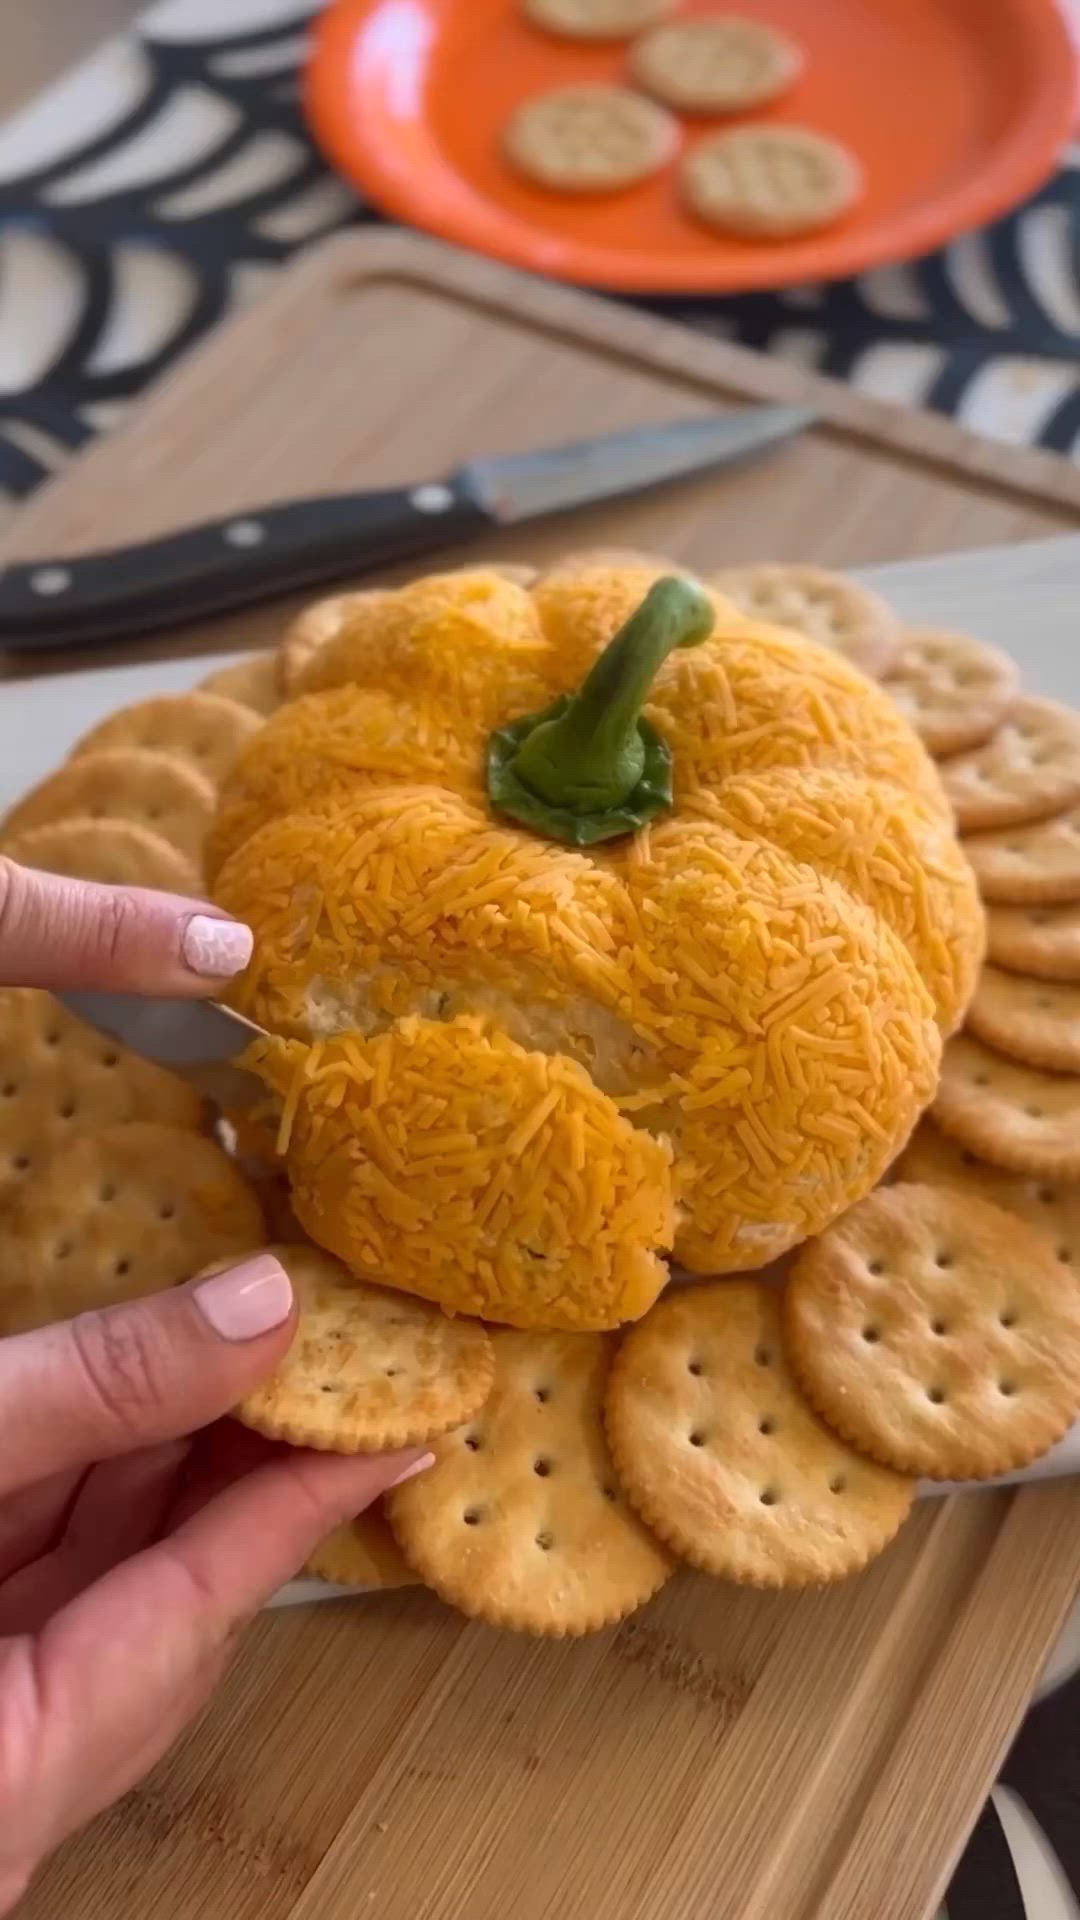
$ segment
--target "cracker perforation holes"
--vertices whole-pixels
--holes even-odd
[[[868,1344],[875,1344],[879,1342],[881,1337],[881,1332],[879,1327],[874,1323],[867,1323],[862,1329],[862,1339]]]
[[[947,1396],[945,1390],[940,1386],[935,1385],[927,1388],[927,1398],[934,1406],[940,1406],[944,1404]]]
[[[944,1337],[948,1332],[948,1325],[942,1318],[935,1318],[930,1323],[932,1332],[935,1336]]]
[[[114,1270],[116,1277],[124,1277],[130,1272],[131,1266],[131,1260],[127,1257],[121,1257],[115,1263]]]
[[[1034,1119],[1038,1119],[1044,1117],[1044,1111],[1041,1106],[1029,1104],[1024,1107],[1024,1112],[1026,1116]]]
[[[771,1350],[763,1344],[758,1344],[754,1352],[754,1362],[760,1367],[767,1367],[771,1365],[773,1356]]]
[[[550,1399],[550,1389],[546,1387],[537,1387],[534,1391],[536,1402],[541,1405],[546,1405]]]
[[[3,1098],[8,1099],[12,1098],[18,1093],[18,1084],[14,1082],[7,1082],[0,1089],[0,1094]]]
[[[771,1507],[779,1504],[780,1496],[778,1490],[773,1487],[765,1487],[761,1492],[759,1496],[760,1504],[767,1507]]]
[[[846,1491],[847,1484],[846,1477],[841,1473],[834,1474],[829,1482],[829,1490],[835,1495],[839,1495]]]
[[[77,1109],[75,1103],[69,1100],[63,1103],[58,1109],[59,1117],[64,1120],[69,1120],[75,1117]]]
[[[402,1372],[402,1368],[390,1366],[385,1369],[385,1377],[390,1378],[396,1377]]]
[[[73,1242],[69,1240],[65,1240],[58,1243],[54,1250],[54,1259],[59,1260],[63,1260],[69,1257],[73,1251]]]
[[[25,1172],[30,1168],[31,1160],[29,1154],[21,1153],[12,1157],[11,1165],[16,1172]]]
[[[470,1433],[465,1436],[464,1444],[467,1449],[473,1452],[479,1451],[481,1447],[481,1441],[479,1436],[474,1433]]]
[[[616,1489],[610,1485],[605,1485],[602,1490],[604,1498],[610,1502],[615,1502],[617,1499]]]
[[[168,1221],[174,1219],[176,1212],[176,1208],[174,1202],[166,1201],[159,1206],[158,1212],[158,1216],[161,1221]]]
[[[1006,1308],[1001,1311],[999,1319],[1002,1328],[1011,1329],[1017,1324],[1017,1316],[1014,1310]]]
[[[481,1510],[474,1507],[470,1507],[463,1512],[463,1520],[465,1525],[472,1527],[479,1525],[481,1521],[482,1515]]]
[[[550,1476],[552,1469],[552,1463],[548,1458],[540,1457],[535,1460],[533,1470],[535,1475],[541,1478],[545,1478]]]
[[[1071,1251],[1068,1247],[1061,1246],[1056,1249],[1056,1256],[1059,1262],[1063,1264],[1070,1264],[1072,1256]]]
[[[691,1445],[697,1448],[702,1448],[705,1444],[705,1436],[703,1432],[699,1430],[693,1430],[689,1436],[689,1441]]]
[[[55,1047],[59,1045],[61,1036],[59,1032],[55,1030],[51,1030],[45,1034],[45,1042],[50,1047]]]
[[[111,1183],[104,1183],[100,1188],[98,1194],[99,1201],[103,1204],[109,1203],[115,1199],[116,1195],[116,1187]]]
[[[884,1263],[879,1259],[872,1259],[867,1264],[867,1269],[870,1275],[874,1277],[881,1277],[884,1273]]]
[[[691,1360],[688,1364],[688,1372],[695,1377],[702,1377],[704,1373],[704,1366],[700,1360]]]
[[[764,1416],[759,1421],[758,1426],[758,1430],[762,1435],[769,1436],[773,1435],[776,1430],[776,1422],[771,1416]]]
[[[537,1547],[544,1552],[550,1551],[554,1545],[554,1537],[550,1532],[545,1530],[537,1534],[535,1538]]]
[[[937,1268],[941,1270],[948,1270],[953,1264],[953,1254],[947,1250],[941,1250],[935,1256],[934,1262]]]
[[[119,1063],[119,1055],[114,1051],[109,1051],[102,1055],[101,1063],[105,1068],[112,1069],[116,1067]]]
[[[1004,1378],[998,1382],[998,1391],[1004,1397],[1012,1397],[1017,1393],[1018,1389],[1015,1381],[1008,1378]]]

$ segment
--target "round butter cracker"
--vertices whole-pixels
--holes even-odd
[[[133,821],[105,818],[74,818],[49,822],[3,839],[2,850],[9,858],[28,867],[71,878],[124,887],[142,887],[191,897],[201,890],[201,871],[195,860],[154,831]]]
[[[419,1577],[407,1564],[389,1526],[382,1503],[378,1501],[354,1519],[338,1528],[322,1542],[308,1560],[304,1572],[329,1583],[369,1591],[398,1589],[419,1584]]]
[[[968,1028],[977,1038],[1015,1060],[1063,1073],[1080,1074],[1080,984],[1024,978],[990,965],[983,968],[968,1014]]]
[[[1011,1171],[1070,1179],[1080,1178],[1080,1077],[1053,1073],[1009,1059],[966,1032],[952,1039],[945,1049],[938,1092],[932,1108],[933,1119],[942,1131],[985,1161]]]
[[[901,631],[897,616],[880,596],[841,575],[811,565],[764,563],[723,569],[706,576],[706,584],[731,602],[749,618],[792,628],[836,652],[873,679],[886,673],[897,655]]]
[[[758,1282],[721,1279],[667,1295],[622,1341],[605,1400],[607,1432],[620,1482],[651,1528],[681,1557],[715,1575],[750,1585],[777,1588],[825,1584],[857,1572],[892,1539],[911,1508],[911,1482],[856,1455],[816,1418],[793,1381],[781,1339],[780,1290]]]
[[[862,167],[848,147],[818,132],[784,123],[761,123],[707,135],[689,149],[681,166],[681,189],[688,208],[705,224],[723,233],[749,239],[780,240],[804,235],[828,226],[850,211],[863,192]]]
[[[386,1509],[403,1554],[427,1585],[462,1612],[499,1626],[552,1637],[579,1635],[613,1624],[649,1599],[667,1580],[674,1565],[665,1549],[643,1526],[619,1490],[603,1433],[602,1410],[612,1344],[601,1336],[495,1330],[495,1381],[486,1407],[464,1427],[434,1443],[435,1466],[389,1493]]]
[[[17,802],[0,825],[0,843],[32,827],[69,819],[127,819],[156,833],[201,866],[203,840],[214,815],[214,786],[203,774],[171,756],[147,749],[122,748],[83,754],[70,761]]]
[[[551,34],[579,41],[591,41],[628,38],[663,18],[671,11],[675,0],[522,0],[524,15],[531,24]]]
[[[203,690],[190,693],[154,696],[116,711],[88,732],[72,749],[71,760],[93,753],[132,748],[161,753],[190,766],[215,787],[228,771],[241,749],[259,728],[260,719],[239,702]]]
[[[13,1333],[174,1286],[214,1263],[228,1262],[260,1246],[264,1229],[259,1206],[245,1178],[216,1144],[201,1135],[150,1122],[111,1124],[56,1146],[28,1170],[21,1184],[5,1202],[0,1280],[0,1333]]]
[[[302,691],[305,672],[321,648],[347,628],[351,612],[389,598],[386,590],[362,589],[323,598],[306,607],[290,624],[281,640],[277,655],[279,680],[288,698]]]
[[[1080,1288],[1065,1278],[1043,1235],[1001,1208],[951,1189],[901,1184],[875,1191],[802,1251],[784,1297],[784,1340],[801,1383],[825,1419],[862,1451],[903,1471],[936,1479],[989,1478],[1027,1465],[1060,1439],[1080,1408]]]
[[[950,1187],[1005,1208],[1033,1225],[1052,1245],[1059,1265],[1072,1269],[1080,1278],[1080,1183],[1013,1173],[992,1166],[941,1133],[931,1121],[923,1120],[896,1166],[902,1182]]]
[[[664,108],[627,89],[611,84],[579,83],[532,95],[517,106],[504,131],[504,153],[517,171],[535,184],[553,191],[569,193],[605,193],[629,187],[657,172],[674,155],[679,139],[677,124]]]
[[[125,1121],[155,1121],[170,1127],[197,1130],[203,1117],[203,1102],[190,1084],[133,1054],[76,1018],[49,994],[35,989],[1,988],[0,993],[0,1196],[38,1170],[54,1149],[66,1146],[78,1136]],[[3,1263],[0,1257],[0,1290],[3,1283]]]
[[[1065,905],[991,906],[987,913],[988,949],[990,959],[1003,968],[1041,979],[1080,982],[1080,902]]]
[[[234,1411],[236,1419],[268,1437],[308,1448],[347,1453],[382,1450],[424,1443],[473,1415],[482,1405],[491,1386],[493,1359],[489,1337],[480,1322],[444,1315],[440,1309],[405,1294],[354,1279],[340,1262],[310,1245],[275,1246],[274,1251],[291,1278],[299,1316],[296,1338],[275,1371],[250,1392]]]
[[[663,24],[636,39],[630,54],[630,74],[636,85],[677,112],[708,114],[735,113],[763,105],[777,98],[793,84],[803,64],[800,49],[787,37],[766,24],[737,16],[706,16]]]
[[[1024,695],[1017,699],[1004,722],[985,745],[946,761],[941,768],[944,787],[955,813],[959,829],[964,834],[1036,822],[1073,807],[1080,798],[1080,713],[1049,700]]]
[[[1002,723],[1019,694],[1020,671],[1008,655],[968,635],[943,629],[906,629],[902,636],[900,651],[887,677],[886,688],[933,756],[945,756],[984,744]]]
[[[1065,904],[1080,902],[1080,807],[1072,807],[1049,819],[1032,824],[973,834],[962,843],[985,900],[1006,905]]]
[[[271,652],[259,652],[209,674],[200,682],[197,690],[221,696],[239,704],[265,718],[277,709],[283,698],[276,655]]]

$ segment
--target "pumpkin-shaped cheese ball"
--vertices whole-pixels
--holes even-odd
[[[935,1093],[942,1037],[962,1020],[985,942],[982,913],[933,764],[890,700],[839,657],[798,636],[751,622],[704,588],[643,565],[559,568],[528,588],[478,572],[438,576],[381,597],[324,643],[308,672],[319,684],[270,720],[224,785],[215,840],[218,900],[255,928],[256,951],[234,1003],[292,1046],[264,1048],[260,1066],[287,1121],[289,1171],[305,1228],[359,1271],[510,1325],[603,1328],[641,1313],[661,1282],[664,1250],[697,1272],[760,1267],[823,1227],[878,1180]]]

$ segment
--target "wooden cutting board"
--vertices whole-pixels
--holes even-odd
[[[535,1643],[469,1626],[420,1592],[266,1616],[249,1631],[231,1676],[204,1722],[151,1779],[48,1866],[24,1908],[24,1920],[88,1920],[136,1912],[145,1920],[701,1920],[920,1920],[934,1908],[1080,1578],[1080,1482],[925,1503],[892,1550],[860,1580],[824,1594],[767,1597],[686,1574],[620,1630],[572,1644]],[[701,565],[762,556],[854,565],[1030,538],[1076,528],[1080,474],[1047,454],[984,445],[943,420],[898,413],[780,364],[407,237],[356,233],[312,254],[251,311],[192,357],[122,431],[96,448],[30,505],[6,540],[6,555],[23,557],[143,537],[200,514],[252,508],[268,497],[429,477],[470,453],[521,447],[746,400],[813,399],[822,423],[799,443],[745,470],[487,543],[487,553],[544,558],[571,544],[636,543]],[[154,642],[159,656],[268,641],[285,613],[281,604]]]

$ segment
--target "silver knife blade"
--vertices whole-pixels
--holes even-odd
[[[528,453],[470,460],[460,471],[486,510],[501,523],[509,525],[554,512],[648,490],[678,478],[729,465],[801,433],[816,417],[809,408],[775,406],[733,410],[729,413],[650,426]]]
[[[237,1066],[235,1060],[254,1040],[265,1036],[263,1029],[220,1003],[195,999],[153,999],[140,996],[89,991],[67,991],[56,996],[68,1010],[101,1033],[117,1041],[145,1059],[181,1075],[218,1106],[243,1110],[268,1097],[267,1085],[256,1076]]]

